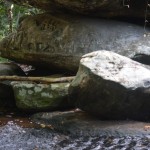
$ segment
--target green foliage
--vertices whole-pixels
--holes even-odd
[[[11,61],[5,58],[0,57],[0,63],[7,63]]]
[[[8,27],[6,23],[7,21],[7,17],[5,9],[4,4],[2,1],[0,4],[0,21],[1,19],[0,24],[0,39],[6,35],[6,30],[7,32]]]
[[[35,8],[30,7],[29,9],[29,7],[25,7],[16,5],[14,5],[13,10],[13,30],[16,30],[17,26],[18,26],[19,18],[23,16],[24,15],[33,15],[41,12],[41,11]],[[0,40],[9,34],[9,22],[7,14],[7,9],[5,5],[3,0],[0,0]]]

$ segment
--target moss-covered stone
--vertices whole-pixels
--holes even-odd
[[[49,110],[57,110],[67,108],[69,107],[68,100],[68,91],[69,83],[65,83],[49,84],[50,85],[44,84],[39,84],[28,82],[12,82],[11,84],[13,88],[16,102],[17,107],[22,110],[29,111]]]

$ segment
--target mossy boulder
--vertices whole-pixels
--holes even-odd
[[[68,102],[68,91],[69,83],[65,83],[49,84],[38,84],[30,82],[12,82],[11,84],[13,88],[15,98],[17,107],[21,110],[26,111],[39,111],[43,110],[43,111],[47,110],[51,111],[52,110],[58,110],[63,109],[71,107],[70,106]]]

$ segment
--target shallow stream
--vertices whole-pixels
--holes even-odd
[[[12,116],[15,114],[11,113],[9,114],[1,115],[0,120],[1,120],[0,125],[1,125],[0,130],[0,150],[149,150],[150,148],[150,136],[140,136],[115,136],[111,136],[105,135],[97,137],[87,136],[74,136],[67,134],[63,134],[55,131],[51,129],[45,128],[41,125],[36,125],[29,120],[27,116],[26,117],[22,116],[20,117],[16,116]]]
[[[109,137],[105,136],[95,137],[73,137],[70,135],[66,135],[55,132],[54,131],[42,128],[37,129],[33,128],[23,128],[17,125],[16,126],[13,122],[9,122],[4,126],[0,128],[0,150],[106,150],[104,149],[111,150],[133,150],[131,149],[140,150],[148,150],[150,147],[150,138],[148,137],[128,137],[130,136],[124,137],[126,136],[120,137],[112,137],[114,136]]]

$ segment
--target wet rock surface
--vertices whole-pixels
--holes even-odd
[[[23,117],[24,116],[17,116],[17,114],[7,113],[4,117],[0,115],[0,149],[9,150],[9,149],[14,150],[20,149],[27,150],[36,149],[45,150],[56,149],[61,150],[66,149],[70,149],[74,150],[79,149],[89,149],[93,150],[98,149],[118,149],[120,150],[129,149],[148,150],[150,146],[150,123],[138,122],[126,120],[127,121],[101,121],[91,116],[84,112],[74,110],[74,111],[63,112],[45,113],[39,113],[34,115],[34,122],[30,120],[27,115]],[[96,132],[91,132],[94,127]],[[35,122],[39,124],[33,123]],[[52,124],[54,128],[52,128]]]
[[[150,114],[149,110],[150,104],[150,95],[149,91],[150,83],[149,85],[150,77],[150,71],[142,66],[141,64],[132,60],[128,58],[109,51],[95,51],[97,52],[90,53],[83,56],[80,62],[79,70],[76,77],[70,85],[69,89],[70,101],[71,103],[75,103],[74,105],[83,110],[93,114],[97,116],[102,119],[128,119],[126,118],[141,120],[145,120],[149,119]]]
[[[92,149],[90,150],[99,149],[121,149],[119,150],[128,149],[137,149],[141,150],[144,149],[148,149],[150,145],[149,144],[149,138],[147,137],[138,137],[134,136],[134,137],[129,136],[117,137],[113,136],[87,137],[80,137],[76,138],[68,135],[68,136],[61,134],[45,129],[24,129],[11,123],[9,123],[5,126],[0,128],[0,139],[1,137],[0,145],[1,143],[0,148],[3,149],[7,150],[12,149],[12,150],[21,149],[27,150],[36,149],[42,149],[46,150],[53,149],[70,149],[74,150],[79,149]],[[8,132],[10,133],[12,134],[8,134]]]
[[[5,38],[0,42],[0,46],[1,56],[25,63],[33,64],[33,66],[44,67],[53,70],[69,70],[75,72],[77,71],[79,63],[81,56],[87,53],[98,50],[109,50],[134,59],[135,60],[139,60],[144,62],[145,56],[149,59],[150,51],[150,43],[149,37],[144,37],[144,32],[143,27],[133,24],[109,20],[103,20],[95,18],[90,18],[82,16],[70,15],[63,14],[57,13],[53,13],[49,14],[42,14],[33,16],[29,16],[24,19],[21,23],[16,33],[14,33]],[[149,61],[145,63],[149,64]]]
[[[6,126],[0,127],[0,139],[1,137],[0,144],[0,149],[7,150],[11,149],[12,150],[22,149],[25,150],[38,149],[43,150],[58,149],[56,150],[70,149],[74,150],[81,149],[89,149],[93,150],[98,149],[117,149],[121,150],[128,149],[135,149],[144,150],[142,149],[148,150],[150,146],[149,139],[150,141],[149,137],[145,136],[120,136],[122,137],[114,136],[109,136],[89,137],[76,137],[74,136],[61,134],[57,132],[48,129],[44,129],[22,128],[14,124],[12,123],[14,122],[9,122]]]
[[[54,149],[70,149],[74,150],[79,149],[89,149],[93,150],[98,149],[118,149],[122,150],[127,149],[135,149],[144,150],[142,149],[148,150],[150,146],[149,139],[150,141],[149,135],[150,131],[149,130],[149,123],[138,122],[128,121],[99,121],[90,116],[83,112],[78,112],[71,111],[63,113],[64,112],[50,113],[40,113],[35,115],[34,118],[36,118],[35,122],[41,123],[46,126],[39,127],[34,128],[27,126],[25,128],[18,125],[14,121],[10,121],[4,126],[0,127],[0,149],[10,150],[9,149],[15,150],[20,149],[26,150],[37,149],[45,150]],[[73,134],[74,132],[66,134],[59,132],[51,128],[47,128],[46,125],[52,125],[57,128],[60,124],[59,130],[61,126],[63,130],[62,132],[70,131],[71,126],[68,126],[68,123],[75,123],[76,128],[73,128],[73,130],[78,128],[78,129],[86,131],[86,133],[89,133],[89,130],[87,130],[87,126],[91,132],[91,127],[93,127],[93,124],[100,128],[97,130],[106,131],[105,134],[97,136],[92,136],[89,134],[82,134],[85,132],[78,132],[78,134]],[[114,130],[115,128],[117,134],[115,134]],[[118,132],[124,133],[119,135]],[[131,132],[128,132],[128,127]],[[137,132],[139,132],[140,134],[138,135]],[[134,133],[133,131],[138,131]],[[61,122],[64,121],[64,124]]]
[[[34,114],[31,118],[32,121],[37,124],[41,124],[45,125],[45,128],[49,128],[58,131],[62,133],[69,134],[73,136],[88,136],[92,137],[107,136],[119,136],[117,137],[124,136],[149,136],[150,134],[149,123],[139,122],[126,120],[122,121],[103,121],[93,116],[92,116],[85,112],[81,111],[68,111],[64,112],[58,112],[40,113]]]
[[[56,110],[65,109],[71,107],[68,102],[68,88],[70,84],[68,83],[64,83],[46,84],[39,84],[31,82],[12,82],[11,84],[13,88],[16,104],[16,105],[20,110],[25,111],[38,111],[47,110],[51,111],[52,110]]]

